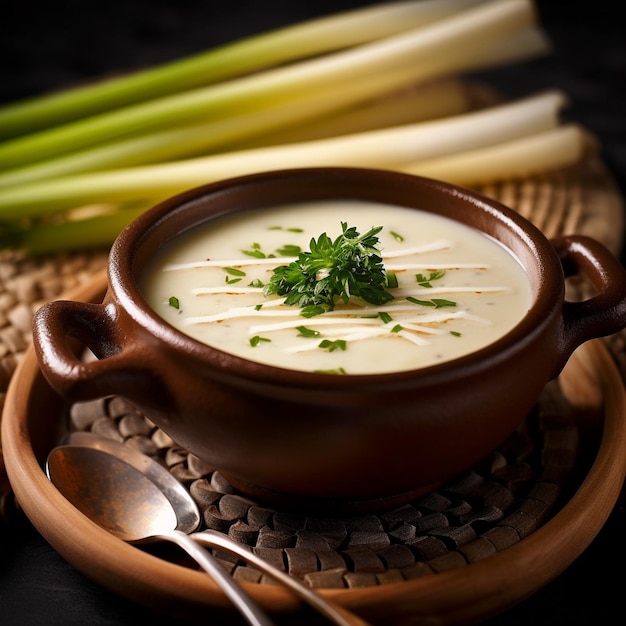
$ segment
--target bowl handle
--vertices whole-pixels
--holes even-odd
[[[141,357],[141,350],[132,348],[138,344],[134,341],[133,333],[125,332],[115,304],[101,304],[77,302],[68,300],[58,300],[44,304],[33,316],[33,343],[42,373],[53,389],[68,401],[82,401],[95,399],[115,393],[133,399],[141,399],[141,393],[154,394],[158,387],[146,366],[146,359]],[[93,360],[83,359],[78,356],[87,346],[98,358]]]
[[[626,270],[618,260],[603,244],[592,238],[582,235],[570,235],[550,240],[559,256],[566,277],[577,276],[587,279],[596,292],[592,297],[581,301],[565,301],[563,305],[563,323],[560,341],[560,351],[562,362],[559,367],[559,372],[577,347],[588,340],[609,335],[620,331],[626,327]]]

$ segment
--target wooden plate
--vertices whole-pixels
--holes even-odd
[[[566,395],[576,406],[598,408],[600,440],[591,465],[571,498],[551,519],[528,537],[482,561],[420,578],[359,589],[323,589],[319,591],[373,624],[406,626],[423,620],[450,625],[474,624],[507,609],[537,591],[567,568],[587,547],[605,523],[618,497],[626,470],[626,392],[615,363],[601,341],[597,340],[585,344],[574,354],[559,380]],[[133,601],[178,618],[204,623],[209,618],[225,623],[241,623],[228,601],[206,574],[166,561],[117,539],[87,519],[64,498],[47,479],[41,465],[60,434],[62,403],[42,376],[32,347],[27,349],[8,387],[2,418],[2,439],[6,466],[17,500],[35,527],[54,548],[78,570],[101,585]],[[261,605],[285,623],[313,624],[303,606],[287,590],[269,585],[242,583]],[[83,301],[100,301],[107,281],[103,273],[67,297]]]

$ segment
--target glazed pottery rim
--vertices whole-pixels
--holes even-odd
[[[556,300],[564,298],[564,276],[556,251],[542,232],[528,220],[509,207],[476,191],[439,180],[384,170],[347,167],[315,167],[274,170],[226,179],[195,187],[166,199],[144,212],[124,228],[111,247],[107,267],[109,290],[127,315],[156,338],[176,350],[181,350],[220,372],[222,376],[230,374],[235,378],[280,383],[288,372],[290,382],[306,387],[327,387],[354,388],[367,384],[415,384],[418,380],[426,386],[433,380],[441,381],[477,373],[509,358],[511,354],[532,343],[549,323]],[[171,325],[148,304],[138,285],[138,277],[145,264],[139,260],[137,252],[156,232],[210,198],[226,199],[251,188],[276,185],[286,181],[315,180],[370,181],[370,187],[394,184],[418,187],[448,196],[455,202],[464,202],[507,230],[532,256],[538,279],[534,282],[530,271],[508,243],[487,233],[517,257],[532,283],[532,300],[524,316],[507,332],[482,348],[444,362],[416,368],[386,372],[334,376],[324,373],[295,370],[271,365],[238,356],[197,340]],[[202,223],[231,214],[270,207],[277,202],[207,212],[206,218],[189,222],[181,221],[184,227],[171,235],[163,245]],[[299,198],[286,198],[282,202],[307,202],[311,199],[306,194]],[[395,202],[395,205],[435,212],[430,209]],[[472,221],[455,220],[486,232]],[[367,195],[358,199],[351,194],[343,198],[372,200]],[[325,199],[339,198],[335,193]]]

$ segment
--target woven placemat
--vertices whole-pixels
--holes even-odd
[[[179,446],[125,399],[115,397],[71,405],[67,415],[67,430],[93,433],[122,442],[152,457],[170,471],[189,492],[203,515],[199,530],[210,529],[222,532],[289,574],[316,588],[355,588],[406,580],[470,564],[511,546],[530,534],[546,521],[571,494],[576,470],[580,466],[579,431],[575,414],[554,381],[547,385],[540,399],[523,424],[504,444],[474,467],[426,496],[407,504],[376,513],[337,516],[325,512],[323,516],[280,508],[250,499],[237,492],[219,472]],[[252,567],[214,550],[236,580],[273,584],[271,580]]]
[[[550,174],[484,186],[477,189],[518,211],[541,229],[548,237],[576,233],[592,236],[603,243],[617,255],[622,251],[625,219],[623,200],[613,179],[600,158],[593,156],[573,168]],[[39,258],[28,258],[18,253],[0,253],[0,410],[3,406],[6,390],[17,365],[31,341],[31,323],[34,312],[44,303],[56,298],[80,285],[91,282],[95,274],[106,266],[107,250],[96,250],[87,252],[65,253]],[[15,506],[4,470],[0,446],[0,521],[12,516]],[[626,332],[621,332],[605,340],[626,379]],[[573,285],[570,291],[575,294],[584,293],[585,285]]]

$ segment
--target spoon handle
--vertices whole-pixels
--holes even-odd
[[[199,543],[208,547],[221,549],[240,558],[294,592],[300,598],[306,602],[337,626],[371,626],[366,622],[355,615],[327,600],[313,590],[289,575],[273,566],[246,548],[217,531],[210,530],[198,531],[188,536]]]
[[[237,584],[226,570],[213,556],[209,551],[202,548],[200,544],[181,531],[175,530],[170,533],[157,535],[161,539],[173,542],[186,552],[202,569],[208,573],[251,626],[277,626],[254,600]]]

